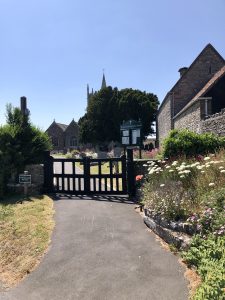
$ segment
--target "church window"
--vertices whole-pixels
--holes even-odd
[[[52,137],[52,142],[53,146],[59,146],[59,139],[56,137]]]
[[[72,147],[76,147],[77,145],[77,138],[73,136],[73,137],[70,138],[70,146]]]

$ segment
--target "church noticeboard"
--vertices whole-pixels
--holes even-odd
[[[19,176],[19,183],[22,184],[31,184],[31,175],[21,174]]]
[[[126,122],[124,120],[123,124],[120,127],[121,135],[122,145],[127,146],[140,146],[142,141],[141,136],[141,123],[142,122],[138,121],[131,120]]]

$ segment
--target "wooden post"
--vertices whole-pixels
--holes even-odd
[[[50,156],[50,151],[45,151],[44,156],[44,192],[51,193],[54,191],[53,180],[53,157]]]
[[[139,148],[139,159],[142,159],[142,150],[140,145]]]
[[[86,194],[89,194],[90,190],[90,159],[89,157],[85,157],[83,158],[84,174],[84,190]]]
[[[126,155],[122,155],[121,157],[122,171],[122,189],[123,193],[127,193],[127,174],[126,159]]]
[[[130,197],[134,197],[136,193],[135,178],[134,170],[133,153],[133,149],[127,149],[127,177],[128,189],[128,193]]]

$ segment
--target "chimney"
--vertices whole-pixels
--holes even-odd
[[[25,98],[24,96],[20,98],[21,107],[21,111],[24,116],[27,114],[27,101],[26,96]]]
[[[185,72],[186,72],[188,68],[187,67],[183,67],[179,69],[178,72],[180,73],[180,77],[182,77]]]

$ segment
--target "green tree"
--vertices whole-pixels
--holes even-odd
[[[114,88],[110,87],[105,88],[94,94],[90,100],[85,116],[79,120],[81,141],[85,143],[90,142],[95,144],[104,142],[115,141],[120,141],[120,126],[124,120],[141,120],[143,127],[143,134],[146,135],[153,132],[151,125],[154,120],[155,122],[156,113],[159,103],[157,97],[153,94],[131,89],[124,89],[119,91],[117,88]]]

